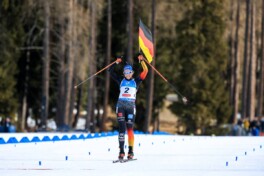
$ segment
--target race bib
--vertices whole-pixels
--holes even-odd
[[[130,87],[121,87],[120,89],[120,93],[119,98],[128,98],[135,99],[136,97],[136,88]]]
[[[137,90],[136,88],[136,84],[134,80],[128,81],[124,80],[124,82],[123,80],[120,86],[120,92],[119,99],[130,99],[135,100],[136,98],[136,94]]]

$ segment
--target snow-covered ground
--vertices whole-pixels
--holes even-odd
[[[247,176],[251,175],[258,176],[264,176],[264,137],[218,137],[163,135],[147,135],[139,134],[135,136],[135,156],[138,160],[125,163],[112,163],[112,160],[116,159],[118,154],[118,143],[116,135],[112,136],[96,138],[74,140],[41,142],[0,144],[0,176],[41,176],[45,175],[52,176],[70,176],[74,175],[83,176],[122,176],[126,175],[137,176],[168,176]],[[2,137],[6,142],[11,137],[15,137],[19,141],[26,135],[30,141],[36,134],[41,139],[45,136],[50,136],[51,139],[56,134],[60,139],[64,134],[53,133],[28,134],[25,133],[21,134],[0,134],[0,138]],[[70,138],[72,134],[66,134]]]

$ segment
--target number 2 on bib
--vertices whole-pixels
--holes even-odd
[[[128,93],[129,89],[128,87],[125,87],[125,89],[124,93]]]

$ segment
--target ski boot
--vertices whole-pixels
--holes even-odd
[[[127,158],[128,160],[133,159],[134,155],[134,153],[133,152],[129,152]]]
[[[121,160],[123,160],[125,155],[125,153],[122,149],[119,153],[118,159]]]
[[[131,146],[129,146],[129,149],[127,157],[128,161],[130,159],[133,159],[134,155],[133,150]]]

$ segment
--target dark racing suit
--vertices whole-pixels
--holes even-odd
[[[118,124],[119,128],[119,136],[118,136],[120,152],[124,152],[125,135],[126,129],[127,131],[128,136],[129,152],[133,152],[134,141],[134,137],[133,126],[135,121],[136,109],[135,103],[136,99],[136,95],[138,88],[140,84],[145,78],[147,74],[148,70],[148,69],[144,61],[140,61],[143,68],[143,70],[140,75],[136,78],[127,79],[122,76],[116,74],[113,69],[114,65],[110,67],[109,71],[112,78],[117,82],[120,87],[120,92],[116,107],[116,111]]]

